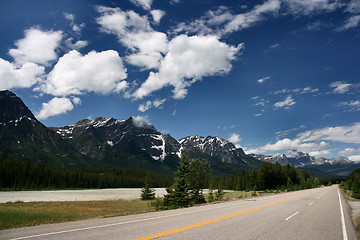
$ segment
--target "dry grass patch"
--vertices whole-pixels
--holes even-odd
[[[154,207],[150,206],[149,202],[138,200],[119,200],[115,201],[84,201],[62,202],[32,202],[28,203],[20,202],[0,204],[0,229],[5,229],[42,224],[71,221],[102,217],[100,218],[118,216],[149,212],[154,211]]]

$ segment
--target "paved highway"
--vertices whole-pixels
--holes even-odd
[[[328,240],[335,239],[357,239],[355,230],[351,221],[348,206],[344,199],[340,196],[337,186],[328,187],[255,198],[183,209],[104,219],[95,219],[68,223],[54,224],[0,231],[0,239],[124,239],[192,239],[200,240],[223,239],[324,239]]]

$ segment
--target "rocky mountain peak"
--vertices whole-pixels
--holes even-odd
[[[19,97],[18,97],[13,93],[10,91],[6,90],[4,91],[0,91],[0,123],[3,124],[7,124],[12,123],[14,124],[24,119],[31,119],[35,120],[36,119],[32,112],[31,112]]]

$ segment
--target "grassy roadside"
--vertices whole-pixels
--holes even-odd
[[[142,213],[154,211],[154,207],[150,206],[149,202],[138,200],[117,200],[115,201],[76,201],[68,202],[70,201],[62,202],[31,202],[27,203],[21,202],[13,202],[0,204],[0,229],[6,229],[44,224],[81,220],[93,218],[101,218],[118,216]]]
[[[151,206],[150,201],[143,201],[139,200],[126,200],[104,201],[74,201],[52,202],[10,202],[0,204],[0,230],[20,227],[63,222],[82,220],[93,218],[103,218],[127,215],[150,212],[155,211],[155,207]],[[222,201],[227,201],[243,199],[276,194],[273,192],[255,192],[236,191],[232,192],[225,192]]]

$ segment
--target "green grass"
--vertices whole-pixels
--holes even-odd
[[[150,206],[149,201],[133,200],[128,201],[124,200],[119,200],[117,201],[85,201],[63,202],[34,202],[28,203],[20,202],[0,204],[0,229],[5,229],[36,225],[80,220],[92,218],[101,218],[119,216],[155,211],[154,207]]]

